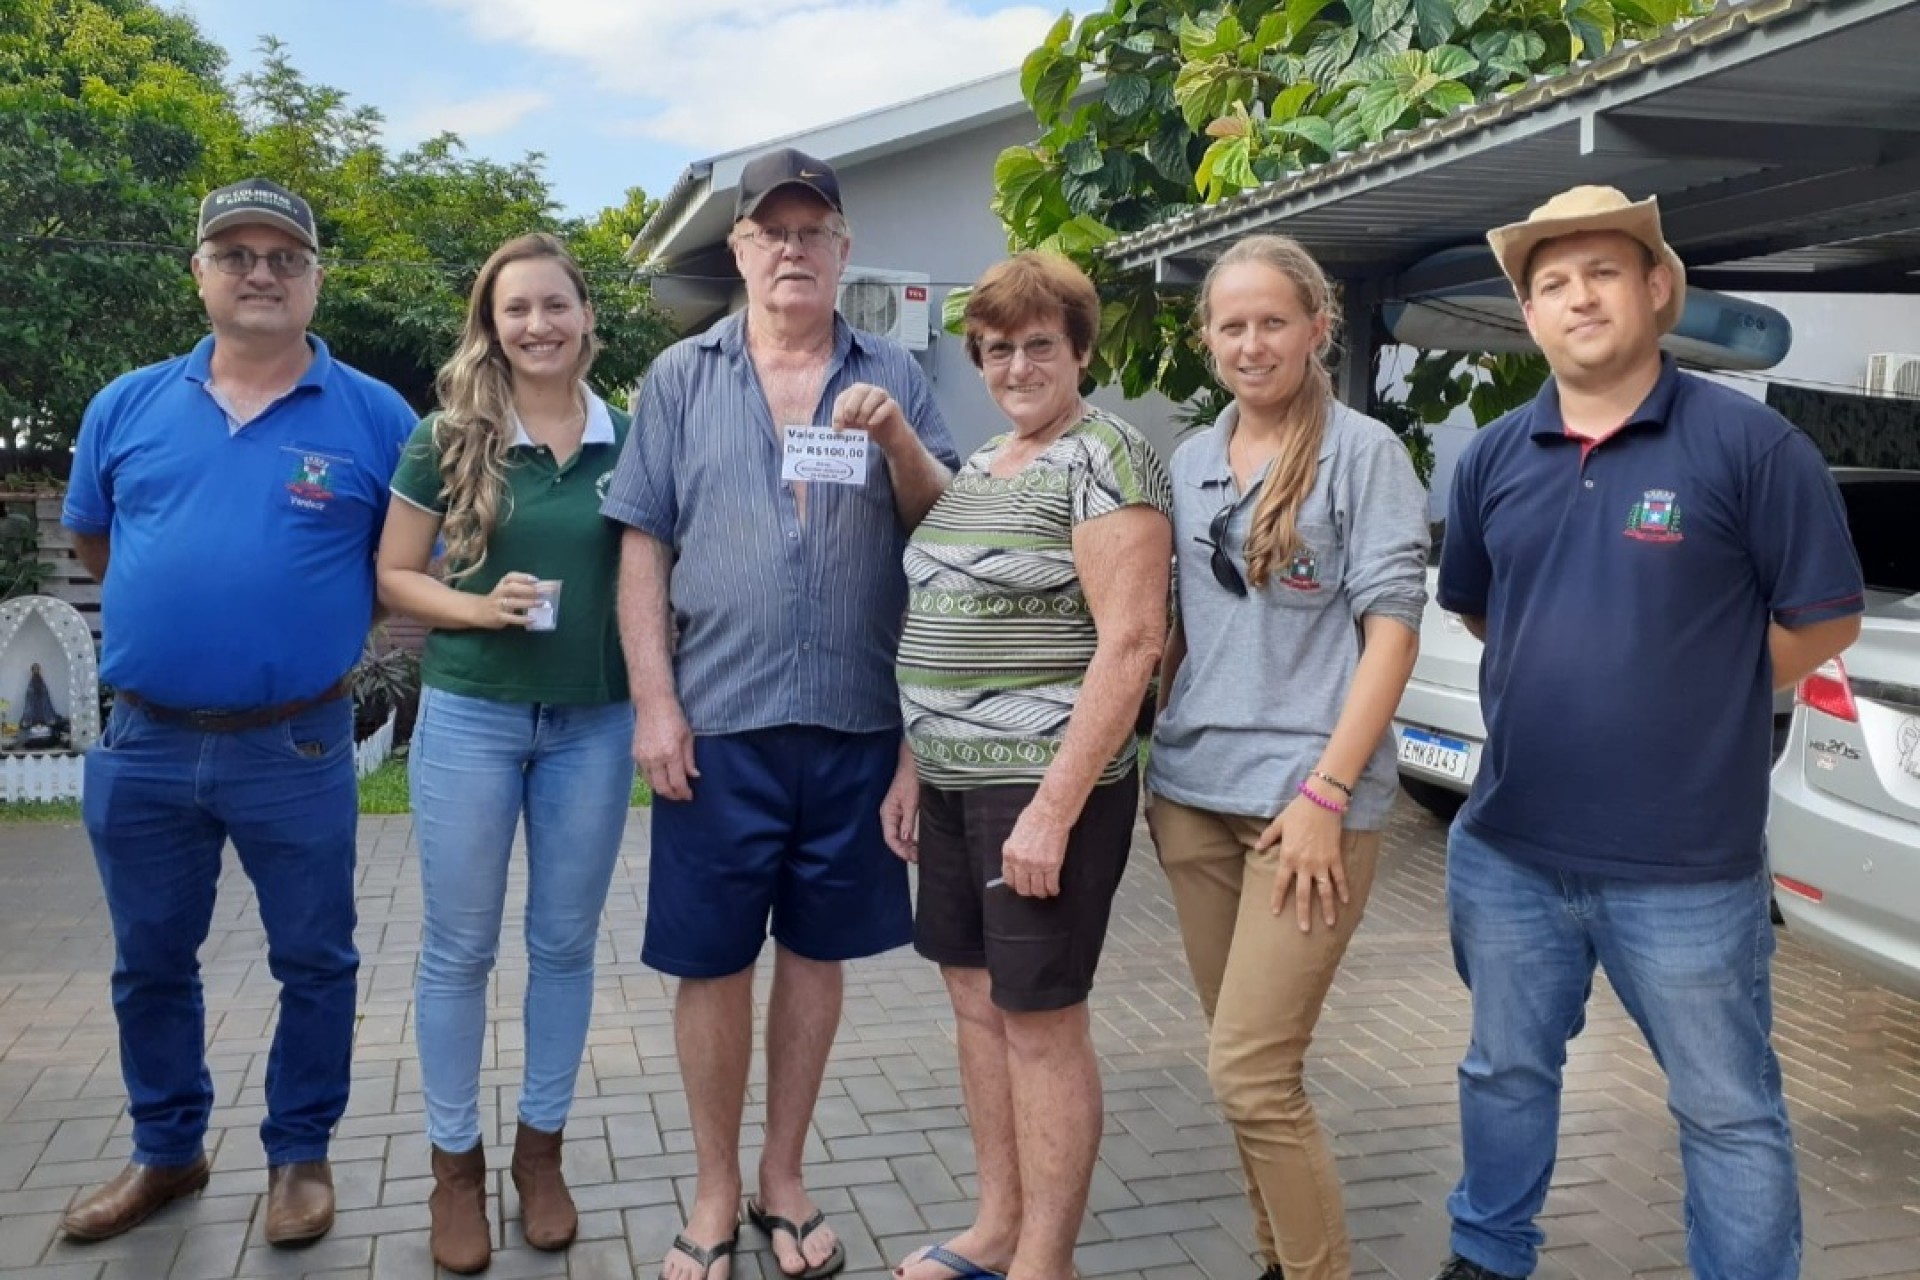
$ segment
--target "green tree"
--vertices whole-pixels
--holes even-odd
[[[294,66],[286,46],[268,37],[259,47],[260,66],[237,79],[247,137],[240,169],[269,176],[300,193],[314,208],[328,274],[313,325],[340,359],[391,385],[423,412],[431,405],[434,372],[455,345],[474,272],[500,242],[528,230],[553,229],[558,219],[536,154],[507,165],[467,156],[459,137],[446,133],[394,156],[381,143],[382,115],[370,106],[354,104],[342,91],[311,82]]]
[[[564,234],[593,287],[597,330],[603,348],[592,375],[597,389],[614,404],[625,405],[628,392],[635,387],[654,357],[678,336],[666,316],[652,304],[650,287],[637,275],[626,256],[635,237],[658,207],[658,202],[636,186],[627,190],[623,204],[607,207],[593,217],[568,226]]]
[[[71,443],[87,400],[119,373],[180,352],[205,330],[186,264],[200,197],[208,188],[255,174],[272,177],[307,197],[314,207],[329,273],[314,324],[340,358],[391,384],[423,411],[431,404],[433,373],[454,347],[477,266],[503,241],[533,229],[569,237],[593,277],[606,353],[594,372],[603,392],[618,401],[672,333],[624,261],[626,236],[651,207],[642,191],[589,219],[562,218],[535,153],[508,164],[472,157],[451,133],[394,155],[382,144],[380,113],[300,74],[282,43],[264,40],[255,66],[230,83],[222,79],[226,58],[189,20],[143,0],[0,0],[0,418],[33,450],[57,454]]]
[[[187,20],[140,0],[0,0],[0,421],[27,451],[57,450],[71,440],[87,399],[116,374],[171,354],[197,323],[197,303],[184,270],[197,193],[221,154],[239,138],[239,123],[220,75],[225,55]],[[179,253],[155,254],[147,244],[181,245]]]
[[[652,203],[636,188],[624,203],[586,219],[564,219],[553,199],[537,152],[507,164],[470,156],[458,136],[445,132],[395,156],[380,143],[381,115],[335,89],[312,83],[295,68],[283,44],[263,41],[260,69],[240,77],[241,110],[248,129],[246,149],[252,169],[285,182],[312,202],[330,269],[314,324],[340,358],[391,384],[422,411],[431,406],[434,373],[456,344],[477,267],[504,241],[534,230],[552,231],[567,241],[591,277],[604,352],[593,373],[597,389],[618,404],[655,354],[673,339],[670,328],[624,261],[625,246]]]
[[[1111,239],[1307,168],[1384,137],[1603,55],[1624,39],[1642,39],[1710,6],[1709,0],[1193,0],[1111,0],[1107,8],[1078,21],[1064,15],[1022,66],[1022,89],[1044,133],[1032,143],[1007,149],[996,160],[994,208],[1007,226],[1011,248],[1047,247],[1065,252],[1093,271],[1106,301],[1093,375],[1136,396],[1154,388],[1181,402],[1208,392],[1211,384],[1192,334],[1190,292],[1158,289],[1140,274],[1118,274],[1099,254]],[[1449,356],[1424,367],[1404,422],[1436,421],[1446,413],[1438,389],[1468,379],[1456,402],[1497,403],[1509,382],[1536,376],[1523,362],[1482,363],[1464,370]],[[1081,91],[1090,72],[1102,77],[1097,90]],[[1475,398],[1472,386],[1497,384]]]

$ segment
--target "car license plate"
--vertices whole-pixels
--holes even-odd
[[[1467,742],[1416,728],[1402,728],[1399,735],[1398,758],[1399,762],[1462,780],[1466,777],[1470,750]]]

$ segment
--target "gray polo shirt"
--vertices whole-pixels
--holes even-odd
[[[1244,494],[1235,483],[1226,453],[1238,412],[1232,405],[1211,428],[1182,444],[1173,460],[1177,597],[1188,650],[1156,728],[1146,784],[1152,792],[1189,807],[1266,819],[1283,809],[1319,759],[1346,700],[1361,650],[1360,621],[1370,613],[1392,618],[1417,633],[1425,601],[1426,497],[1404,447],[1386,425],[1335,403],[1324,435],[1315,482],[1298,518],[1302,547],[1276,566],[1266,585],[1240,598],[1220,585],[1211,573],[1207,528],[1225,504],[1234,504],[1225,540],[1235,565],[1245,578],[1244,546],[1264,470]],[[1345,826],[1370,831],[1382,827],[1396,787],[1392,734],[1387,733],[1357,783]]]

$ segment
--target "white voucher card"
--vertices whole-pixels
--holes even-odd
[[[866,431],[854,429],[840,430],[827,426],[796,424],[783,427],[783,480],[857,485],[866,483],[870,438]]]

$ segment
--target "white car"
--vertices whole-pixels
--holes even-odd
[[[1402,789],[1411,799],[1444,821],[1450,821],[1463,803],[1478,772],[1486,733],[1479,703],[1478,674],[1483,644],[1466,629],[1459,616],[1445,611],[1436,602],[1438,569],[1428,568],[1428,601],[1422,619],[1418,659],[1393,720]],[[1436,534],[1433,556],[1438,559],[1439,540]]]
[[[1869,595],[1861,636],[1846,652],[1800,684],[1785,751],[1774,768],[1768,835],[1776,902],[1790,930],[1854,959],[1891,984],[1920,996],[1920,472],[1838,471]]]

